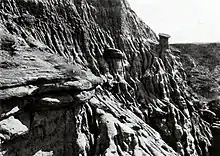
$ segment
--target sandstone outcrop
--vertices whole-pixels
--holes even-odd
[[[126,0],[3,0],[0,6],[0,103],[1,110],[0,127],[1,144],[0,155],[21,156],[27,155],[84,156],[112,155],[119,156],[127,155],[138,156],[160,156],[182,155],[186,156],[195,155],[208,155],[212,137],[210,130],[210,124],[202,119],[196,106],[196,98],[188,87],[186,74],[177,56],[173,55],[170,47],[166,47],[162,57],[158,55],[158,39],[154,32],[142,21],[135,15]]]

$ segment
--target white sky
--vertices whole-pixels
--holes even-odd
[[[161,32],[170,34],[171,36],[170,42],[174,43],[175,42],[216,42],[220,42],[220,0],[128,0],[132,8],[142,20],[154,30],[157,34]]]

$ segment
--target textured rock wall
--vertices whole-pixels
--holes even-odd
[[[188,89],[186,76],[178,57],[169,49],[160,57],[157,51],[157,38],[154,32],[137,17],[125,0],[48,0],[44,1],[38,0],[2,0],[0,8],[0,40],[0,95],[1,117],[0,121],[1,155],[19,156],[24,155],[79,155],[83,156],[106,155],[133,155],[137,156],[144,155],[186,155],[208,155],[208,150],[212,136],[209,127],[209,123],[204,121],[199,115],[196,104],[196,100]]]
[[[219,96],[219,68],[220,62],[219,64],[220,57],[219,53],[220,49],[220,44],[218,43],[211,43],[195,44],[191,43],[193,44],[174,44],[173,46],[181,50],[180,56],[183,63],[184,68],[186,71],[188,77],[189,85],[192,87],[193,91],[197,93],[204,98],[209,100],[215,98]]]
[[[183,66],[187,74],[189,87],[190,86],[193,92],[197,93],[200,102],[198,106],[199,106],[201,116],[207,121],[211,123],[212,128],[211,128],[213,135],[213,145],[211,149],[211,155],[218,155],[219,134],[219,122],[220,118],[219,109],[220,104],[219,97],[219,62],[220,58],[219,55],[220,47],[219,43],[204,43],[196,44],[190,43],[192,44],[177,44],[171,45],[181,50],[179,55],[183,63]]]

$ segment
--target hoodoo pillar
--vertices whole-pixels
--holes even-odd
[[[169,51],[170,47],[169,46],[169,41],[170,35],[162,33],[160,33],[159,36],[159,47],[158,54],[159,52],[159,57],[162,58],[165,53]]]

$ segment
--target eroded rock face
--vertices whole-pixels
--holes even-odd
[[[218,51],[219,51],[220,47],[219,43],[200,43],[195,44],[191,43],[192,44],[176,44],[172,45],[172,49],[179,48],[177,49],[181,50],[178,55],[181,59],[188,78],[188,85],[192,88],[192,92],[197,93],[197,99],[195,99],[197,104],[197,108],[199,109],[199,113],[204,120],[208,122],[212,125],[211,129],[213,133],[213,145],[211,149],[211,155],[215,156],[219,154],[219,149],[218,144],[220,143],[219,139],[220,131],[219,123],[220,117],[219,110],[220,112],[219,103],[220,105],[219,96],[219,63],[220,59]]]
[[[162,58],[155,52],[158,41],[154,32],[137,17],[125,0],[61,0],[57,1],[51,0],[4,0],[0,7],[0,35],[0,104],[1,110],[0,127],[4,126],[0,132],[1,140],[1,155],[19,156],[28,155],[78,155],[82,156],[109,155],[132,155],[136,156],[147,155],[163,156],[174,155],[208,155],[208,150],[212,136],[208,123],[202,119],[195,105],[195,100],[188,87],[185,73],[177,57],[173,55],[168,47]],[[3,126],[13,119],[21,129],[14,129],[11,125]],[[106,46],[111,48],[106,50]]]
[[[184,69],[186,69],[187,74],[189,82],[189,85],[192,87],[193,91],[197,93],[204,98],[205,102],[211,100],[209,99],[214,99],[219,96],[219,68],[220,62],[219,64],[220,56],[219,57],[220,44],[218,43],[213,43],[195,44],[191,43],[193,44],[176,44],[172,45],[174,46],[180,50],[181,50],[180,57],[183,63]]]

